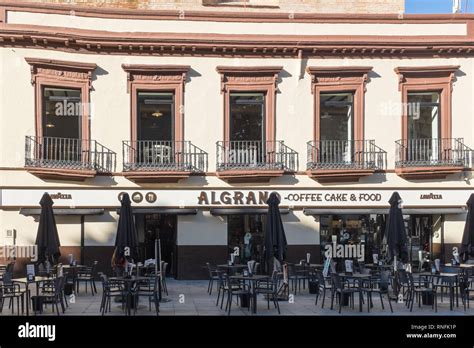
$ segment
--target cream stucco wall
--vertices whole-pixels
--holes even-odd
[[[224,215],[223,217],[212,216],[209,211],[198,211],[198,215],[178,216],[178,226],[177,245],[227,245],[227,219]]]
[[[122,141],[130,139],[130,96],[127,92],[126,77],[121,64],[171,64],[190,65],[192,69],[185,87],[184,118],[185,138],[209,153],[209,171],[214,172],[216,167],[216,142],[223,139],[223,99],[220,89],[220,78],[216,70],[218,65],[237,66],[284,66],[279,79],[276,101],[276,137],[299,153],[299,171],[306,170],[306,142],[313,138],[313,98],[310,77],[305,71],[307,66],[372,66],[365,97],[365,138],[374,140],[388,155],[388,169],[394,169],[395,141],[401,137],[400,103],[401,99],[395,67],[404,66],[461,65],[453,84],[452,105],[452,137],[464,138],[466,145],[474,147],[473,105],[472,100],[474,80],[473,58],[431,59],[383,59],[379,58],[351,59],[242,58],[97,55],[60,52],[49,50],[1,47],[0,55],[0,187],[18,186],[59,187],[109,187],[132,188],[141,186],[118,175],[108,177],[102,176],[82,182],[44,181],[20,169],[24,166],[24,136],[35,134],[34,113],[34,89],[30,82],[31,74],[24,57],[31,57],[94,63],[98,65],[93,77],[91,95],[91,137],[118,153],[117,172],[122,171]],[[465,33],[466,24],[428,25],[407,26],[403,25],[379,26],[376,32],[371,26],[339,24],[329,32],[327,26],[320,24],[277,26],[273,24],[215,24],[211,28],[198,23],[168,22],[158,28],[156,22],[134,21],[134,30],[163,31],[208,31],[251,33],[268,32],[289,34],[293,30],[306,34],[352,34],[419,35],[423,33],[451,35]],[[213,176],[193,177],[175,184],[147,184],[147,188],[171,186],[184,189],[191,187],[281,187],[308,188],[339,187],[392,188],[417,187],[471,188],[472,172],[450,176],[445,180],[407,181],[390,172],[365,178],[356,183],[321,184],[302,174],[273,179],[268,183],[231,185]],[[227,245],[227,220],[212,216],[206,211],[194,216],[178,216],[178,245]],[[283,217],[289,244],[319,244],[319,224],[313,217],[305,216],[299,209]],[[99,20],[90,18],[50,17],[18,13],[9,17],[10,22],[41,24],[54,18],[54,25],[106,30],[123,30],[124,22]],[[85,217],[85,245],[113,245],[116,229],[116,214],[109,210],[105,215]],[[0,211],[0,232],[13,227],[17,229],[20,243],[33,243],[38,225],[32,217],[23,217],[16,211]],[[58,218],[58,227],[62,245],[79,246],[80,231],[79,217]],[[464,219],[464,215],[446,216],[445,229],[445,243],[460,243]]]
[[[34,91],[30,81],[30,71],[24,57],[35,57],[96,63],[99,67],[94,74],[91,95],[92,118],[91,123],[92,138],[119,153],[117,167],[121,171],[121,142],[130,138],[130,97],[126,89],[126,75],[120,64],[178,64],[189,65],[193,68],[186,86],[184,107],[185,113],[185,138],[209,153],[209,171],[215,170],[215,143],[223,138],[223,100],[220,90],[220,80],[215,68],[220,65],[243,66],[265,65],[270,66],[283,65],[276,101],[276,136],[300,154],[299,170],[305,170],[306,160],[306,144],[313,136],[313,97],[310,86],[310,78],[307,73],[301,74],[306,66],[352,66],[368,65],[373,66],[365,98],[365,139],[375,139],[376,144],[388,152],[388,169],[394,169],[395,141],[401,137],[401,123],[398,111],[401,98],[394,68],[400,66],[460,65],[459,73],[453,85],[452,136],[463,138],[468,146],[474,146],[474,129],[471,116],[474,107],[470,101],[473,90],[472,59],[412,59],[408,60],[394,59],[310,59],[306,62],[295,59],[254,59],[187,57],[138,57],[72,54],[60,52],[14,48],[1,48],[0,53],[2,74],[0,111],[10,117],[2,117],[1,135],[3,151],[0,160],[0,167],[22,167],[24,163],[24,136],[34,134]]]
[[[312,216],[308,216],[304,215],[302,211],[292,211],[291,213],[286,215],[282,215],[282,221],[284,225],[288,244],[307,245],[312,245],[319,244],[319,224],[318,219]]]
[[[453,244],[460,243],[462,239],[462,233],[463,233],[466,216],[463,214],[458,214],[454,215],[446,215],[445,217],[444,230],[445,228],[444,236],[446,244]]]
[[[14,211],[0,211],[0,229],[2,238],[0,243],[3,243],[7,229],[17,229],[17,235],[16,244],[26,246],[35,244],[36,237],[38,226],[38,217],[26,217],[19,214],[18,210]],[[80,246],[80,217],[62,216],[56,216],[56,220],[59,238],[62,246]]]

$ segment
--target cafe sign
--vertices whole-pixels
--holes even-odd
[[[125,192],[130,195],[133,206],[138,207],[202,208],[223,207],[267,207],[266,202],[271,192],[276,192],[279,196],[281,201],[280,206],[294,209],[313,208],[388,208],[389,200],[394,191],[393,189],[370,188],[356,189],[320,189],[316,188],[300,189],[291,188],[259,189],[165,189],[106,189],[84,188],[71,188],[49,193],[54,195],[54,207],[59,208],[75,207],[100,208],[116,208],[120,206],[120,198]],[[402,196],[402,206],[419,207],[464,207],[473,190],[447,189],[434,190],[400,189],[396,191]],[[0,208],[7,208],[38,207],[45,189],[18,188],[12,189],[5,188],[0,190]]]

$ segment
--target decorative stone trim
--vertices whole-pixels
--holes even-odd
[[[184,140],[184,128],[183,124],[184,114],[184,109],[183,105],[184,97],[184,88],[187,73],[190,69],[190,66],[174,65],[137,65],[123,64],[122,67],[127,74],[127,90],[131,95],[131,133],[130,138],[132,142],[137,140],[137,121],[138,116],[137,111],[137,95],[138,91],[168,91],[174,93],[175,107],[174,106],[175,113],[174,117],[175,125],[175,141],[180,141]]]
[[[230,93],[235,91],[238,92],[263,92],[265,95],[265,111],[266,133],[266,141],[275,141],[275,97],[277,90],[278,75],[284,67],[278,66],[260,66],[238,67],[218,66],[216,69],[221,76],[221,91],[224,96],[224,141],[230,141],[229,127],[230,117]]]
[[[356,67],[337,66],[333,67],[308,67],[307,72],[311,75],[312,91],[314,98],[314,141],[320,141],[320,94],[323,92],[332,92],[349,91],[354,93],[354,140],[364,140],[364,95],[366,91],[366,84],[368,80],[368,73],[372,71],[372,67]]]

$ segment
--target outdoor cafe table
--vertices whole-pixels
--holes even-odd
[[[359,311],[361,312],[363,311],[362,296],[363,296],[362,291],[362,281],[367,280],[371,278],[371,274],[362,274],[358,273],[352,274],[343,273],[339,273],[339,275],[343,280],[343,281],[347,279],[351,279],[358,282],[359,298]],[[342,301],[342,295],[340,301]]]
[[[29,284],[35,283],[36,285],[36,294],[38,297],[39,293],[39,284],[42,282],[51,280],[52,278],[48,277],[36,276],[35,275],[34,280],[28,280],[25,276],[24,278],[20,278],[12,279],[13,284],[14,283],[20,283],[25,285],[27,301],[26,305],[27,315],[29,315],[29,307],[30,297]]]
[[[150,278],[149,277],[139,276],[134,276],[130,277],[112,277],[108,279],[118,281],[124,282],[127,293],[127,300],[126,302],[127,304],[126,312],[129,316],[131,313],[131,303],[132,305],[131,299],[133,283],[142,281],[147,280],[147,282]],[[135,306],[137,305],[135,302]],[[127,305],[130,304],[130,306]]]
[[[70,275],[73,281],[73,285],[75,283],[76,275],[77,275],[77,271],[81,269],[82,268],[87,267],[83,265],[64,265],[62,266],[63,270],[69,271],[70,269],[71,273]]]
[[[394,268],[393,265],[389,264],[377,265],[379,264],[365,264],[364,266],[367,268],[373,269],[378,270],[376,269],[383,270],[392,270]]]
[[[223,269],[227,269],[227,273],[229,274],[233,274],[237,272],[236,271],[243,269],[248,268],[248,265],[242,264],[236,264],[232,265],[224,264],[220,264],[222,265],[217,265],[218,268]]]
[[[463,269],[467,269],[471,270],[474,269],[474,264],[467,264],[453,265],[449,263],[444,266],[449,267]]]
[[[431,277],[439,279],[440,278],[447,278],[451,277],[455,278],[455,284],[454,289],[450,288],[450,292],[452,292],[453,296],[455,293],[456,301],[456,307],[459,307],[458,293],[459,279],[459,274],[457,273],[440,273],[434,274],[427,272],[422,272],[424,273],[419,273],[419,277],[422,278],[427,278],[429,279]],[[452,303],[450,300],[450,310],[453,310]]]
[[[303,268],[303,270],[312,270],[316,269],[321,270],[324,268],[324,264],[310,264],[305,263],[301,264],[296,264],[294,265],[298,268]]]
[[[239,275],[235,275],[230,277],[231,280],[235,280],[252,283],[251,284],[252,292],[252,313],[255,314],[257,313],[257,300],[256,283],[259,281],[266,280],[270,279],[270,276],[266,275],[253,275],[249,276]]]

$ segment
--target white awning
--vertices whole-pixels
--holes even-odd
[[[352,208],[305,208],[302,212],[306,215],[328,215],[332,214],[345,215],[353,215],[376,214],[389,214],[389,208],[368,208],[364,209]],[[428,207],[413,208],[413,207],[402,209],[402,213],[405,215],[433,215],[442,214],[446,215],[455,214],[463,214],[467,212],[466,207],[462,206],[458,207],[436,207],[432,208]]]

